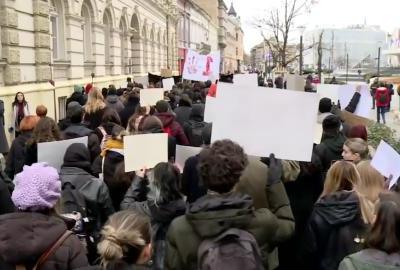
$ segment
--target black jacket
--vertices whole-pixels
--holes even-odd
[[[102,108],[104,109],[100,109],[95,112],[88,114],[90,113],[85,113],[84,117],[84,121],[86,125],[87,123],[88,128],[92,130],[96,129],[97,127],[101,125],[102,119],[106,108]]]
[[[6,163],[5,173],[13,180],[14,176],[22,171],[25,162],[26,152],[26,142],[31,138],[32,134],[32,132],[22,132],[13,142],[11,146],[10,150],[7,156]]]
[[[140,212],[150,217],[152,226],[153,259],[153,264],[151,269],[155,269],[159,270],[164,269],[165,249],[165,242],[166,236],[170,223],[177,217],[185,214],[186,207],[185,202],[181,199],[169,202],[165,204],[156,204],[152,199],[147,197],[148,191],[147,185],[148,181],[137,177],[132,183],[131,187],[127,192],[124,199],[121,204],[121,209],[132,209]]]
[[[347,111],[351,113],[354,113],[356,111],[358,103],[359,103],[361,96],[361,94],[357,92],[355,92],[350,102],[345,109]]]
[[[84,106],[86,102],[86,100],[84,96],[81,92],[75,92],[67,99],[66,104],[66,106],[67,108],[69,103],[74,101],[79,103],[82,106]]]
[[[362,245],[361,241],[357,241],[357,239],[361,240],[365,238],[365,234],[367,230],[367,225],[363,222],[358,198],[356,194],[352,192],[342,191],[321,198],[315,205],[308,224],[304,244],[305,253],[303,257],[305,260],[305,264],[302,269],[337,270],[340,263],[346,256],[362,250]]]
[[[129,120],[131,116],[135,113],[136,109],[139,104],[139,98],[130,98],[132,99],[128,99],[128,101],[123,110],[119,112],[120,120],[121,118],[121,123],[124,128],[126,128]]]
[[[86,201],[89,218],[94,221],[94,234],[99,237],[98,233],[110,215],[114,214],[114,210],[107,186],[105,183],[94,177],[91,173],[91,166],[89,152],[87,148],[82,144],[77,143],[71,145],[67,150],[64,159],[64,163],[60,172],[60,177],[62,184],[69,182],[78,189],[79,189],[84,196]]]
[[[197,199],[201,197],[207,193],[207,188],[203,185],[200,182],[199,172],[198,171],[199,155],[196,155],[187,159],[183,171],[181,185],[182,193],[187,196],[187,202],[191,203],[196,201]]]
[[[80,123],[73,123],[67,128],[62,132],[64,140],[65,139],[71,139],[83,137],[88,136],[88,146],[90,153],[90,161],[93,162],[101,152],[100,145],[98,138],[94,132],[82,124]]]
[[[176,114],[176,118],[175,120],[182,126],[189,120],[192,110],[192,108],[188,106],[181,106],[174,109],[174,113]]]
[[[0,180],[0,215],[1,215],[14,212],[15,211],[15,207],[11,199],[11,196],[8,188],[5,182],[1,179]]]

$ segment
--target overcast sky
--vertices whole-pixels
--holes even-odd
[[[320,2],[313,7],[310,15],[300,18],[299,25],[306,25],[308,31],[309,30],[319,26],[334,27],[342,27],[357,24],[363,24],[365,19],[369,25],[380,25],[382,29],[388,32],[392,32],[396,28],[400,28],[400,0],[373,0],[369,1],[365,0],[314,0]],[[285,0],[233,0],[236,11],[242,20],[242,25],[245,35],[244,43],[246,52],[249,52],[252,47],[262,41],[260,31],[255,29],[251,24],[252,18],[262,15],[264,11],[276,6],[279,2]],[[229,9],[232,0],[225,0]]]

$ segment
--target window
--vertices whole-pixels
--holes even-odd
[[[66,104],[67,100],[67,96],[62,96],[64,97],[58,97],[59,116],[59,120],[61,119],[65,119],[66,117],[66,111],[67,107]]]
[[[105,52],[104,50],[105,57],[105,61],[106,65],[111,63],[110,50],[111,39],[110,41],[111,33],[111,16],[109,11],[108,8],[104,14],[103,20],[104,28],[104,46]]]
[[[63,7],[60,0],[51,0],[50,3],[50,27],[51,41],[52,54],[53,60],[61,59],[65,57],[64,36],[64,17]]]
[[[53,59],[58,59],[58,32],[57,28],[58,20],[56,16],[52,16],[50,17],[51,23],[51,29],[52,47]]]
[[[92,59],[92,21],[88,5],[87,5],[85,1],[82,6],[81,16],[83,17],[84,21],[83,26],[82,24],[83,38],[83,48],[84,60],[87,61],[91,61]]]

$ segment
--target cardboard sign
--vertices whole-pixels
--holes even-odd
[[[172,77],[173,73],[174,72],[170,69],[161,69],[161,77]]]
[[[164,89],[160,88],[154,88],[150,89],[141,89],[140,92],[140,102],[141,106],[152,106],[156,105],[157,102],[161,100],[164,100]]]
[[[213,81],[215,79],[219,78],[220,62],[221,61],[220,52],[214,52],[207,55],[201,55],[196,52],[192,50],[188,50],[186,57],[186,60],[184,65],[183,76],[182,74],[183,79],[198,81],[205,81],[209,80]]]
[[[186,162],[190,157],[195,156],[201,152],[203,148],[199,147],[194,147],[186,146],[176,145],[176,158],[175,162],[178,168],[180,169],[181,173],[182,173]]]
[[[341,85],[339,88],[339,98],[342,109],[345,109],[349,104],[355,93],[357,88],[359,89],[361,96],[358,104],[354,113],[356,115],[361,116],[359,117],[369,118],[371,114],[371,96],[369,90],[369,88],[367,84],[361,84],[357,85]]]
[[[158,134],[149,134],[126,136],[124,138],[124,146],[125,168],[125,172],[129,172],[139,170],[145,168],[150,169],[154,167],[161,162],[168,162],[168,134],[164,133]]]
[[[38,144],[37,148],[38,162],[46,162],[50,166],[56,168],[59,172],[64,161],[64,157],[65,153],[69,146],[75,143],[81,143],[87,146],[88,144],[88,136],[72,139],[59,141],[39,143]]]
[[[235,86],[242,86],[246,87],[248,86],[253,87],[257,87],[258,85],[258,74],[256,73],[253,73],[249,74],[235,74],[233,80]]]
[[[371,166],[372,166],[384,176],[387,178],[392,177],[391,181],[389,185],[389,189],[395,184],[400,176],[400,157],[399,153],[395,150],[388,144],[382,140],[379,145],[373,158],[371,162]]]
[[[174,78],[167,78],[162,80],[163,86],[164,91],[171,91],[173,87],[175,84]]]
[[[299,75],[292,74],[288,74],[286,79],[287,83],[287,89],[290,90],[300,91],[304,91],[305,81],[303,77]]]
[[[229,86],[221,84],[219,87],[217,100],[218,114],[216,114],[213,124],[212,141],[228,138],[240,144],[245,150],[247,154],[255,156],[268,156],[273,152],[278,158],[283,159],[301,161],[310,161],[312,152],[315,134],[315,127],[317,120],[318,100],[318,95],[314,93],[310,93],[293,91],[283,91],[280,89],[268,89],[268,91],[263,91],[256,87],[243,89],[234,85]]]

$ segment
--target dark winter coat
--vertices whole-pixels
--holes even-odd
[[[315,147],[312,157],[312,162],[319,170],[325,174],[329,169],[331,165],[332,161],[336,161],[342,159],[343,146],[346,139],[342,133],[338,132],[339,133],[323,133],[322,139],[320,144]]]
[[[32,137],[32,133],[31,131],[29,132],[23,132],[14,140],[12,144],[8,156],[7,154],[5,173],[12,179],[13,179],[15,175],[21,172],[23,168],[25,162],[26,152],[26,142]]]
[[[195,147],[199,147],[205,143],[204,133],[203,132],[207,125],[211,125],[205,122],[204,121],[204,105],[202,104],[194,104],[192,108],[192,111],[189,120],[184,123],[183,127],[185,134],[189,141],[190,145]],[[201,135],[202,139],[201,144],[199,144],[198,139],[194,139],[194,135],[193,133],[194,129],[198,130],[199,134],[201,131]]]
[[[171,113],[156,113],[155,116],[156,116],[160,119],[163,124],[163,127],[164,131],[176,139],[176,143],[180,145],[189,145],[189,142],[180,124],[175,120],[175,116]]]
[[[124,109],[124,106],[120,99],[117,95],[108,95],[105,100],[108,108],[114,109],[117,113],[118,113]]]
[[[148,189],[146,180],[137,177],[133,182],[131,187],[127,192],[124,199],[121,204],[121,209],[131,209],[142,213],[148,216],[151,220],[152,227],[153,259],[153,264],[152,269],[164,269],[165,251],[165,241],[167,232],[171,222],[177,217],[184,215],[186,207],[185,202],[181,199],[162,204],[156,204],[152,199],[147,197]]]
[[[121,123],[124,128],[126,128],[129,120],[131,116],[135,113],[136,109],[139,104],[139,98],[130,98],[126,104],[124,109],[119,112],[120,120],[121,118]]]
[[[96,129],[97,127],[101,125],[102,120],[104,112],[105,112],[106,108],[104,108],[97,111],[93,113],[85,113],[84,116],[84,121],[88,128],[92,130]]]
[[[68,127],[62,133],[64,139],[71,139],[83,137],[88,136],[88,148],[90,152],[90,161],[93,162],[101,152],[100,145],[98,138],[94,132],[82,124],[80,123],[76,124],[75,122]]]
[[[25,149],[25,154],[24,165],[26,165],[30,166],[33,164],[38,162],[37,147],[37,143],[28,144],[27,142]]]
[[[1,99],[0,101],[0,153],[4,154],[9,152],[9,147],[5,132],[5,127],[4,111],[5,113],[4,107],[4,103]]]
[[[0,231],[2,232],[0,238],[0,269],[5,270],[14,270],[16,264],[23,264],[32,267],[43,253],[62,236],[67,229],[65,222],[59,218],[38,213],[19,212],[0,216]],[[42,265],[41,270],[70,270],[86,266],[89,266],[84,249],[79,239],[74,235],[70,235],[48,260]]]
[[[368,228],[362,218],[358,197],[354,192],[342,191],[325,196],[316,203],[309,222],[303,247],[305,251],[304,258],[306,263],[303,267],[306,269],[331,270],[337,270],[340,263],[346,256],[359,251],[362,249],[362,241]]]
[[[189,121],[192,110],[192,107],[188,106],[180,106],[174,109],[174,113],[176,114],[176,121],[183,127],[186,122]]]
[[[356,111],[358,103],[359,103],[361,96],[361,94],[359,92],[355,92],[352,98],[349,103],[345,109],[347,111],[351,113],[354,113]]]
[[[184,270],[197,269],[197,251],[199,246],[203,239],[214,237],[231,228],[239,228],[248,231],[253,234],[261,249],[264,263],[264,267],[268,265],[266,257],[268,252],[274,249],[276,245],[288,239],[291,235],[294,229],[293,217],[286,194],[281,183],[275,185],[267,187],[266,191],[269,205],[269,209],[263,208],[255,210],[252,199],[249,195],[244,195],[235,192],[223,195],[214,195],[208,194],[200,198],[189,206],[185,215],[177,218],[171,223],[167,236],[167,248],[166,269]]]
[[[109,216],[113,214],[114,210],[107,186],[105,183],[94,177],[91,173],[91,166],[89,153],[86,147],[82,144],[73,144],[68,148],[64,157],[64,162],[60,172],[60,177],[62,184],[68,182],[72,183],[75,187],[81,191],[85,198],[89,218],[94,224],[94,233],[97,237],[102,227],[107,220]]]
[[[68,99],[67,98],[66,105],[67,108],[69,103],[74,101],[79,103],[82,106],[84,106],[86,102],[86,100],[82,92],[74,92]]]
[[[359,252],[346,257],[341,263],[338,270],[393,270],[400,269],[400,254],[398,253],[389,254],[383,251],[375,249],[366,249]]]
[[[15,207],[11,199],[11,195],[8,188],[7,184],[1,179],[0,180],[0,215],[1,215],[14,212],[15,211]]]

